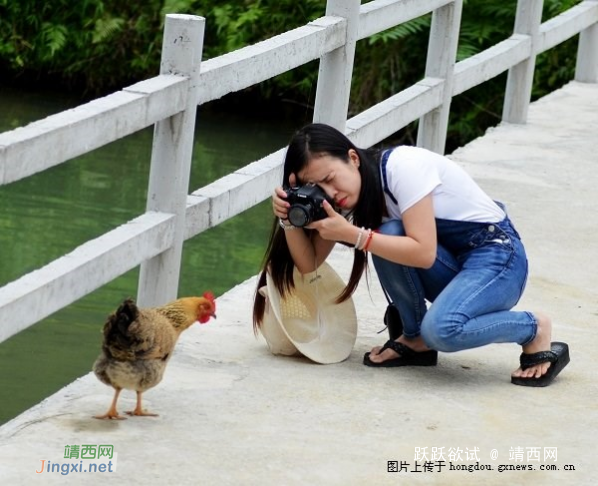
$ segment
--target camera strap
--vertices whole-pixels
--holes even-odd
[[[398,204],[397,198],[393,195],[388,186],[387,177],[387,165],[388,159],[390,155],[394,149],[388,149],[383,152],[380,163],[383,187],[384,191],[392,201],[396,204]]]

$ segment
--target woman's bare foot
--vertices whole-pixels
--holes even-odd
[[[551,349],[551,321],[549,317],[542,313],[535,313],[538,327],[536,336],[532,342],[522,347],[524,353],[530,354],[543,351],[547,351]],[[532,378],[539,378],[547,372],[550,366],[549,361],[523,370],[519,368],[511,374],[513,377]]]
[[[372,349],[368,359],[375,363],[381,363],[387,360],[396,358],[400,355],[393,350],[388,348],[381,353],[382,346],[377,346]],[[431,350],[429,349],[423,340],[421,336],[412,339],[408,339],[401,335],[396,341],[403,344],[409,348],[416,352],[422,352]]]

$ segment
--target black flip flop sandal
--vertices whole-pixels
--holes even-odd
[[[387,360],[380,363],[376,363],[370,360],[370,352],[364,354],[363,363],[368,366],[375,367],[389,367],[412,366],[433,366],[437,365],[438,351],[432,350],[421,352],[416,352],[403,344],[392,340],[388,340],[378,353],[380,353],[387,349],[391,349],[400,355],[396,358]]]
[[[511,377],[511,383],[523,386],[542,387],[550,385],[554,379],[570,361],[569,349],[567,344],[562,342],[551,342],[551,351],[544,351],[530,354],[522,353],[520,357],[520,367],[524,370],[536,365],[548,362],[552,363],[545,374],[538,378]]]

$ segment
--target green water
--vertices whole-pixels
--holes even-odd
[[[15,183],[0,187],[0,286],[50,262],[89,240],[110,230],[144,212],[149,172],[152,132],[149,128],[57,167]],[[100,349],[102,325],[106,317],[124,297],[136,297],[138,273],[137,268],[19,334],[0,344],[0,425],[89,371]],[[179,295],[195,294],[210,289],[218,296],[257,272],[265,248],[272,218],[268,201],[186,242],[184,248]],[[192,191],[284,146],[297,126],[279,119],[221,115],[199,110],[190,186]],[[78,101],[53,94],[20,92],[0,86],[0,133],[77,105]],[[248,315],[246,324],[251,328],[251,319]]]

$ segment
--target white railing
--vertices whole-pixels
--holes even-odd
[[[540,23],[542,0],[519,0],[514,33],[506,40],[462,62],[455,63],[462,0],[376,0],[360,6],[360,0],[328,0],[325,17],[267,40],[201,63],[204,18],[186,15],[168,15],[166,19],[160,75],[113,94],[0,135],[0,186],[28,177],[154,124],[155,128],[146,213],[81,246],[66,255],[0,288],[0,338],[1,342],[141,264],[138,298],[140,305],[158,305],[177,295],[182,242],[240,213],[269,197],[274,186],[280,183],[284,148],[187,195],[196,106],[248,87],[316,59],[320,59],[314,118],[345,131],[357,145],[367,147],[379,142],[419,118],[418,145],[443,152],[451,98],[508,70],[503,121],[524,124],[530,99],[535,56],[580,33],[575,79],[582,82],[598,83],[598,0],[586,0],[546,23]],[[433,13],[425,75],[422,80],[346,121],[356,41],[428,13]]]

